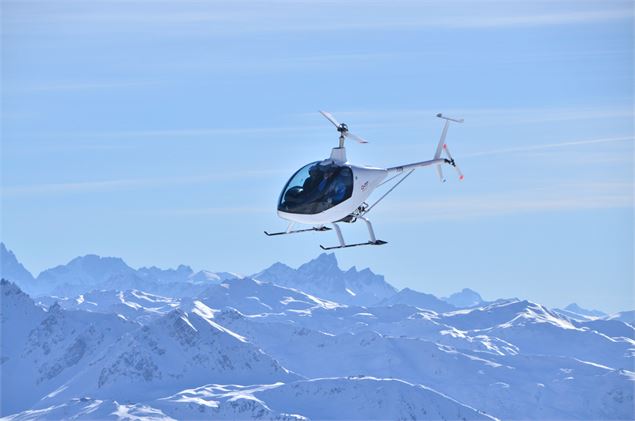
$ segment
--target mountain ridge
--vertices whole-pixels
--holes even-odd
[[[2,261],[0,277],[14,281],[23,290],[34,296],[46,296],[75,297],[92,291],[107,290],[127,291],[135,289],[158,295],[177,297],[195,297],[211,285],[217,285],[226,280],[238,279],[244,276],[231,272],[213,272],[206,270],[195,271],[189,266],[181,264],[174,268],[162,269],[155,266],[132,268],[120,257],[102,257],[92,253],[72,259],[65,265],[60,265],[42,271],[36,278],[21,264],[13,252],[0,241],[0,255]],[[438,310],[444,307],[443,301],[458,309],[474,307],[507,300],[484,301],[478,292],[467,288],[443,298],[406,288],[399,290],[368,268],[359,270],[354,266],[345,271],[340,269],[335,254],[324,253],[295,269],[278,262],[250,277],[293,288],[344,304],[370,306],[379,304],[392,298],[398,303],[400,298],[397,294],[407,295],[413,292],[429,298],[432,306]],[[562,309],[553,310],[580,321],[586,321],[590,317],[615,318],[635,325],[635,319],[632,315],[633,309],[607,315],[599,310],[586,310],[573,303]],[[574,305],[577,312],[571,311]]]
[[[2,281],[1,331],[23,339],[12,348],[2,347],[3,390],[0,414],[10,420],[67,417],[101,418],[133,416],[141,420],[200,419],[202,413],[214,419],[285,419],[304,420],[308,417],[340,419],[358,413],[366,419],[394,419],[413,416],[419,419],[487,418],[488,414],[505,419],[631,419],[633,415],[634,356],[630,352],[635,346],[634,330],[619,320],[602,320],[600,325],[575,322],[537,303],[526,300],[512,300],[442,313],[405,304],[366,307],[329,302],[299,290],[249,278],[224,280],[194,300],[160,297],[140,291],[101,293],[82,297],[93,311],[66,310],[57,301],[46,308],[38,305],[14,283]],[[123,317],[120,304],[143,313],[141,317]],[[158,308],[156,314],[149,318],[147,313]]]

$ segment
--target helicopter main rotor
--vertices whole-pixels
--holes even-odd
[[[350,132],[349,132],[347,124],[343,123],[339,123],[331,113],[324,111],[319,111],[322,115],[334,125],[340,134],[339,141],[339,148],[343,148],[344,144],[345,138],[350,138],[362,144],[369,143],[366,140]]]

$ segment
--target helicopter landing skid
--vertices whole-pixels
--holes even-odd
[[[322,245],[320,245],[321,249],[325,250],[326,251],[336,249],[346,248],[359,246],[372,245],[380,245],[387,244],[387,242],[382,240],[377,240],[374,242],[370,241],[362,243],[351,244],[347,244],[338,246],[325,247]]]
[[[276,236],[280,235],[293,234],[305,232],[316,231],[320,232],[323,231],[329,231],[332,229],[324,226],[320,227],[315,227],[306,229],[296,230],[287,231],[270,233],[266,231],[263,232],[268,236]]]
[[[340,244],[337,246],[325,247],[321,245],[319,246],[324,250],[328,250],[345,248],[368,245],[380,245],[387,244],[387,242],[382,240],[377,240],[374,233],[371,222],[366,218],[362,216],[357,216],[357,218],[363,220],[366,224],[369,233],[370,239],[369,241],[361,243],[347,244],[344,239],[340,228],[338,224],[334,222],[332,224],[335,230]]]

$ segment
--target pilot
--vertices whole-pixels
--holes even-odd
[[[316,186],[320,181],[321,177],[320,178],[321,172],[318,165],[313,165],[309,170],[309,177],[304,181],[303,186],[303,193],[307,194],[313,191]]]
[[[328,188],[330,184],[331,179],[333,175],[334,174],[332,168],[328,168],[324,171],[322,180],[319,182],[318,187],[318,191],[321,193],[325,193]]]

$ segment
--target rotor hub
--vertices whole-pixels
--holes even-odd
[[[345,138],[350,138],[360,143],[368,143],[367,141],[360,137],[352,133],[350,133],[347,124],[343,123],[339,123],[330,113],[324,111],[320,111],[320,113],[334,125],[340,134],[339,141],[339,148],[344,148],[344,142]]]

